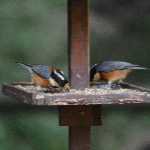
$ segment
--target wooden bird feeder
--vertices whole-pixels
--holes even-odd
[[[31,86],[13,85],[3,85],[2,90],[4,94],[17,98],[21,102],[26,103],[30,105],[43,105],[51,107],[53,106],[57,106],[59,110],[59,120],[60,125],[69,127],[69,150],[90,150],[90,133],[92,125],[101,125],[101,105],[106,104],[125,104],[146,103],[150,103],[150,95],[149,90],[145,90],[144,88],[140,88],[136,86],[132,85],[125,84],[124,86],[128,88],[117,90],[111,90],[93,89],[89,88],[89,11],[88,0],[68,0],[68,37],[69,69],[71,84],[74,89],[67,93],[54,93],[56,94],[48,93],[44,93],[35,88]]]

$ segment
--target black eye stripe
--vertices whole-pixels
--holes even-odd
[[[69,82],[67,80],[63,80],[56,74],[54,73],[56,72],[52,72],[51,77],[61,86],[63,86],[67,83]]]

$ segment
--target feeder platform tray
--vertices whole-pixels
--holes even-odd
[[[71,89],[70,92],[54,93],[45,93],[38,87],[36,87],[32,85],[21,85],[17,84],[13,85],[3,85],[2,87],[2,91],[4,94],[18,99],[19,101],[20,102],[33,105],[54,106],[76,105],[91,105],[112,104],[124,104],[145,103],[150,103],[150,90],[145,88],[144,88],[134,85],[126,83],[122,83],[122,85],[120,85],[124,88],[113,90],[109,90],[97,88],[86,88],[83,90],[79,90]]]

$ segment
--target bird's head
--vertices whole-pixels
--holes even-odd
[[[57,83],[60,87],[66,87],[64,86],[68,87],[69,83],[67,79],[62,70],[58,69],[54,68],[56,69],[53,69],[52,73],[51,71],[51,78],[53,78]]]
[[[91,67],[90,72],[90,81],[93,81],[94,79],[94,77],[97,72],[97,68],[98,64],[95,64]]]

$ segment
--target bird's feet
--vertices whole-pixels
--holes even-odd
[[[95,85],[97,86],[95,87],[108,90],[116,90],[121,88],[121,85],[117,83],[100,83]]]
[[[63,92],[69,92],[71,88],[69,83],[66,83],[63,88]]]
[[[112,90],[122,89],[120,88],[122,88],[120,84],[118,83],[112,83],[111,86]]]
[[[98,88],[105,89],[107,90],[112,89],[112,85],[107,83],[98,83],[100,84],[96,84],[97,89]]]

